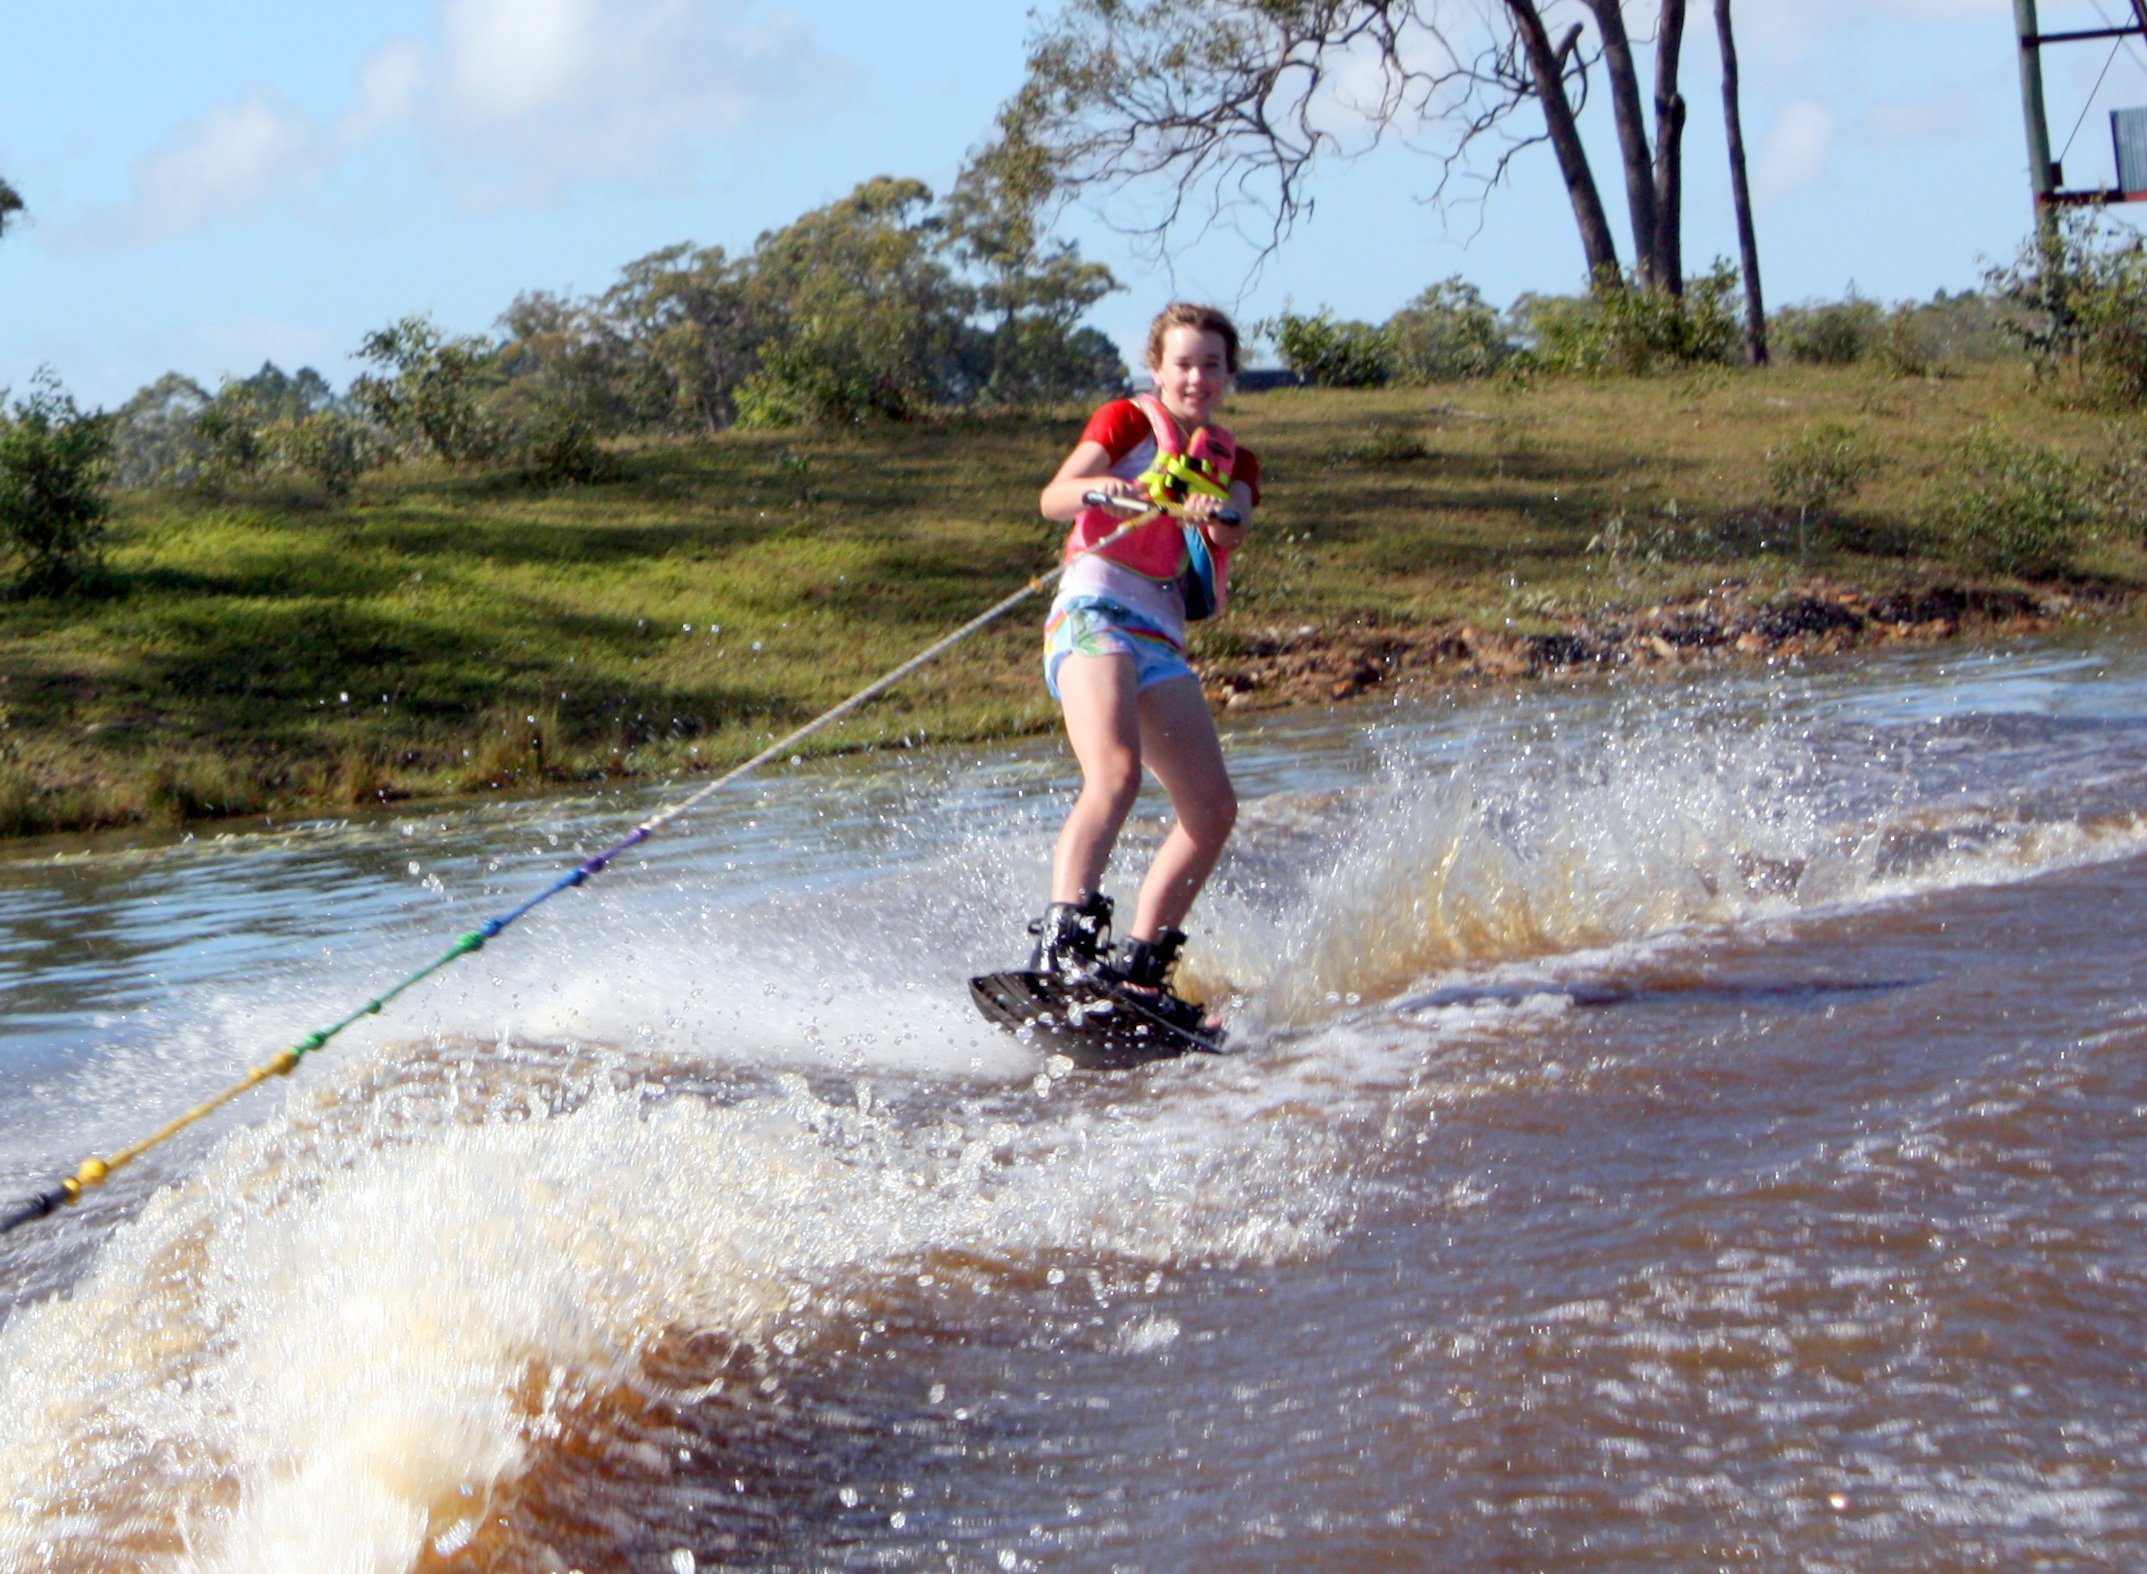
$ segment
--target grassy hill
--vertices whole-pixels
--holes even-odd
[[[631,446],[613,483],[545,492],[500,475],[411,468],[371,475],[347,501],[294,492],[121,495],[103,584],[73,600],[0,602],[0,833],[334,806],[710,767],[737,760],[849,694],[1055,562],[1057,529],[1035,518],[1035,493],[1079,428],[1079,410],[1058,415]],[[1198,631],[1196,654],[1254,703],[1289,703],[1323,691],[1241,677],[1279,647],[1430,648],[1439,630],[1557,633],[1617,609],[1708,599],[1758,607],[1798,592],[2037,583],[2115,607],[2147,579],[2147,450],[2136,425],[2054,408],[2003,366],[1938,380],[1888,381],[1864,370],[1703,371],[1678,379],[1350,392],[1286,390],[1238,398],[1229,418],[1262,460],[1268,495],[1235,573],[1231,615]],[[1036,673],[1038,606],[1020,609],[816,744],[824,748],[988,739],[1056,725]],[[1804,518],[1782,500],[1784,452],[1849,450],[1865,479]]]

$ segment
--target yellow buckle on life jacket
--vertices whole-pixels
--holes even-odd
[[[1188,496],[1197,493],[1226,501],[1230,493],[1220,470],[1210,461],[1199,457],[1159,454],[1156,460],[1138,479],[1158,508],[1174,511],[1181,508]]]

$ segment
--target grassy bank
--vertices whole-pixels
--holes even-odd
[[[1034,517],[1035,492],[1077,430],[1080,411],[1062,416],[862,430],[833,436],[760,434],[626,450],[618,481],[544,492],[500,476],[412,470],[370,476],[353,497],[122,495],[102,586],[74,600],[0,602],[0,833],[337,806],[699,768],[732,762],[838,701],[1053,562],[1057,531]],[[2141,441],[2096,415],[2052,409],[2013,368],[1911,384],[1856,371],[1790,370],[1651,381],[1349,393],[1284,391],[1238,399],[1231,418],[1264,463],[1269,500],[1236,570],[1232,616],[1199,632],[1197,652],[1224,665],[1276,639],[1399,637],[1449,625],[1554,632],[1610,608],[1728,592],[1755,605],[1820,582],[1839,589],[2041,580],[2119,599],[2147,580],[2147,549],[2122,497],[2140,474]],[[1000,738],[1054,723],[1035,673],[1036,613],[1024,608],[820,741],[829,748]],[[1972,529],[1975,458],[1997,444],[2073,456],[2069,485],[2089,500],[2053,557]],[[1809,435],[1849,439],[1866,474],[1861,484],[1801,519],[1774,485],[1769,456]]]

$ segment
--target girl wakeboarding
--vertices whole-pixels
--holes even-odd
[[[1228,317],[1216,308],[1180,302],[1166,307],[1150,325],[1145,354],[1154,392],[1101,406],[1039,497],[1044,518],[1069,522],[1065,571],[1045,625],[1045,674],[1082,774],[1080,791],[1056,842],[1048,909],[1028,930],[1037,937],[1031,971],[1096,981],[1141,997],[1147,1010],[1185,1032],[1213,1037],[1218,1023],[1175,992],[1171,978],[1185,940],[1182,924],[1217,862],[1235,822],[1237,803],[1211,713],[1184,649],[1188,622],[1219,612],[1226,592],[1228,561],[1244,539],[1259,495],[1257,460],[1212,419],[1239,371],[1239,335]],[[1140,886],[1126,944],[1114,954],[1109,937],[1114,903],[1100,891],[1112,849],[1137,797],[1144,765],[1166,789],[1175,817]],[[1153,517],[1100,550],[1090,550],[1144,511]]]

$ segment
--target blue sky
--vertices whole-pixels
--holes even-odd
[[[1029,6],[988,0],[791,0],[388,0],[281,7],[202,0],[183,8],[80,0],[0,13],[10,90],[0,110],[0,169],[30,206],[0,246],[0,385],[19,389],[45,363],[86,403],[112,405],[168,369],[214,384],[270,359],[347,381],[363,334],[415,310],[461,332],[484,331],[521,290],[601,291],[627,261],[680,239],[745,251],[758,235],[880,173],[914,176],[943,191],[1021,74]],[[1746,120],[1769,304],[1840,295],[1851,286],[1882,301],[1971,286],[1989,261],[2011,258],[2030,224],[2010,0],[1737,0]],[[1533,150],[1481,212],[1425,206],[1435,167],[1425,151],[1396,143],[1324,170],[1314,215],[1254,274],[1255,247],[1228,232],[1180,240],[1166,265],[1144,257],[1097,212],[1075,212],[1065,229],[1127,284],[1092,319],[1128,347],[1158,304],[1174,295],[1214,299],[1253,319],[1287,305],[1379,320],[1429,283],[1459,272],[1501,306],[1521,292],[1576,289],[1581,256],[1548,150]],[[2047,55],[2052,140],[2063,145],[2085,109],[2065,170],[2073,185],[2111,179],[2108,108],[2147,104],[2147,48],[2076,44]],[[1688,265],[1733,252],[1709,0],[1693,0],[1685,65]],[[2122,14],[2127,0],[2042,0],[2045,28],[2091,26]],[[1622,214],[1604,94],[1588,110],[1607,205]]]

